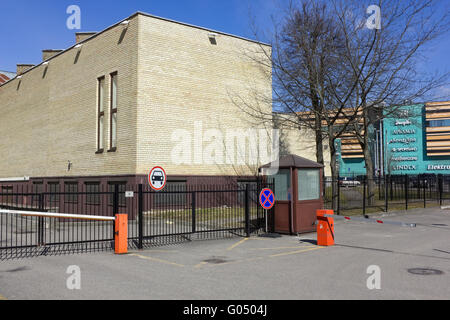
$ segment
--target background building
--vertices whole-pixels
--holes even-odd
[[[384,119],[378,122],[370,128],[369,137],[371,154],[374,165],[374,176],[383,176],[384,174],[399,175],[409,174],[413,175],[422,174],[450,174],[450,101],[445,102],[433,102],[401,106],[384,110]],[[340,177],[355,177],[367,175],[363,151],[355,134],[351,130],[336,140],[336,147]],[[316,162],[316,152],[314,130],[302,127],[301,129],[293,128],[281,128],[281,142],[283,154],[296,154]],[[325,176],[331,177],[330,162],[330,154],[328,144],[324,140]],[[341,125],[343,120],[338,120],[336,125]]]
[[[6,82],[12,78],[13,78],[17,75],[16,74],[11,72],[3,71],[0,70],[0,85]]]
[[[450,174],[450,102],[433,102],[429,103],[400,107],[396,115],[390,116],[383,120],[384,144],[384,161],[386,174],[391,174],[395,175],[404,174]]]

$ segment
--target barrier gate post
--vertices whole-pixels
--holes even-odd
[[[332,246],[335,244],[334,237],[334,219],[330,217],[326,217],[325,215],[334,215],[334,210],[317,210],[317,218],[318,222],[317,227],[317,245],[322,246]]]
[[[115,224],[115,233],[114,237],[115,241],[115,246],[114,244],[116,254],[125,254],[127,253],[128,237],[128,215],[126,214],[118,214],[116,215]]]

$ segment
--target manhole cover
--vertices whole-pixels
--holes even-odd
[[[213,257],[213,258],[202,261],[210,264],[222,264],[228,262],[228,261],[221,257]]]
[[[411,268],[413,269],[408,269],[408,272],[415,275],[440,275],[444,274],[444,272],[439,270],[427,268]]]

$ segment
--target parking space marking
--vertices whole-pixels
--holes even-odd
[[[180,251],[176,250],[157,250],[149,249],[151,250],[147,250],[146,252],[153,253],[176,253]]]
[[[238,246],[249,240],[249,238],[245,238],[241,240],[237,243],[231,246],[227,249],[227,251],[231,251],[232,250]]]
[[[321,249],[325,248],[326,247],[309,246],[307,247],[303,247],[303,249],[302,250],[292,251],[276,254],[257,257],[239,260],[232,261],[216,264],[210,264],[206,262],[202,262],[196,265],[195,268],[200,268],[204,266],[207,267],[216,267],[233,264],[241,263],[245,262],[249,262],[266,259],[270,258],[274,258],[282,256],[297,254]],[[299,247],[294,247],[297,248]]]
[[[184,265],[169,261],[152,257],[135,254],[131,254],[128,256],[134,256],[142,259],[151,261],[158,262],[165,264],[173,265],[179,267],[185,267]]]
[[[205,265],[209,263],[203,261],[198,264],[193,267],[195,268],[200,268]]]
[[[296,254],[305,252],[317,250],[325,248],[323,247],[312,247],[314,248],[304,249],[296,251],[281,253],[273,255],[270,255],[271,258],[283,256]]]
[[[274,250],[291,249],[308,248],[312,248],[317,246],[311,246],[307,245],[309,246],[292,246],[282,247],[264,248],[250,248],[249,250]]]

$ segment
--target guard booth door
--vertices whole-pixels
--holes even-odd
[[[292,205],[291,198],[292,200],[291,179],[291,173],[292,169],[280,169],[278,173],[275,177],[275,195],[276,199],[275,208],[274,231],[278,233],[287,234],[292,234],[291,209]]]

